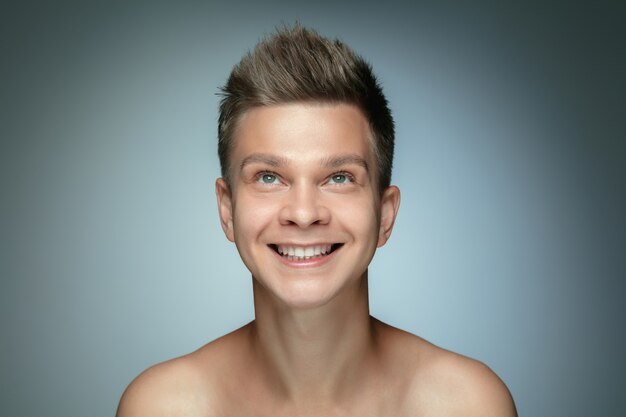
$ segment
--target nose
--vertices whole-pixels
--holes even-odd
[[[291,189],[286,193],[284,204],[280,211],[279,215],[281,224],[286,225],[294,224],[302,228],[317,224],[319,225],[328,224],[330,217],[330,211],[316,187],[312,185],[292,185]]]

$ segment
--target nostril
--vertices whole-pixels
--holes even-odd
[[[287,198],[279,214],[281,225],[295,225],[301,227],[308,227],[314,225],[320,225],[327,224],[330,219],[330,212],[318,195],[314,194],[312,191],[300,190],[301,191],[291,193],[291,197]]]

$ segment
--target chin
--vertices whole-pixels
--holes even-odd
[[[332,300],[332,297],[312,297],[308,296],[297,297],[293,297],[288,299],[283,300],[288,307],[295,310],[299,310],[314,309],[325,305]]]
[[[279,299],[282,303],[290,308],[297,309],[311,309],[323,306],[332,300],[337,293],[339,289],[330,286],[328,282],[320,282],[316,280],[308,280],[304,282],[292,282],[275,289],[274,296]]]

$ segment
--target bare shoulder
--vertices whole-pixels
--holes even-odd
[[[116,417],[135,417],[182,416],[186,417],[220,415],[220,384],[219,375],[225,372],[224,366],[228,366],[228,361],[224,354],[228,349],[234,334],[229,334],[208,344],[193,353],[152,366],[135,378],[126,389],[120,401]]]
[[[511,394],[502,380],[487,366],[480,362],[433,346],[429,362],[417,373],[415,388],[423,389],[429,394],[429,398],[423,398],[424,402],[432,407],[445,411],[445,415],[457,416],[512,417],[517,415]]]
[[[203,383],[202,378],[194,367],[193,362],[188,355],[156,365],[146,370],[133,380],[124,393],[118,406],[117,417],[132,417],[169,415],[174,416],[199,415],[200,405],[197,391],[199,386]]]
[[[486,365],[476,360],[440,348],[417,336],[392,328],[396,332],[397,346],[403,346],[404,366],[411,370],[406,397],[408,415],[464,416],[499,417],[513,417],[517,416],[512,396],[503,381]]]

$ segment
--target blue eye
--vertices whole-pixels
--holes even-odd
[[[339,173],[337,174],[333,174],[330,178],[329,183],[332,184],[342,184],[351,182],[351,178],[346,174]]]
[[[264,184],[276,184],[278,183],[278,179],[276,175],[268,173],[264,173],[259,177],[258,182],[260,182]]]

